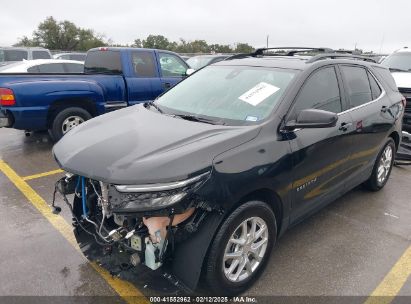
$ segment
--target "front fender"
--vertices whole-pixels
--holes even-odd
[[[207,216],[199,227],[198,231],[192,235],[189,239],[179,244],[174,251],[172,263],[169,265],[171,273],[186,287],[193,291],[196,289],[199,281],[203,265],[203,263],[209,248],[220,225],[224,218],[224,215],[214,211]]]

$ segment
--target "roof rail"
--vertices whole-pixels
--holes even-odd
[[[271,48],[260,48],[256,50],[253,54],[256,56],[260,55],[264,55],[264,51],[271,50],[291,50],[285,53],[287,54],[277,54],[279,55],[292,56],[297,53],[310,52],[308,51],[319,52],[325,52],[330,53],[335,51],[329,48],[325,48],[319,47],[321,48],[303,47],[273,47]]]
[[[225,60],[240,59],[248,57],[253,56],[253,53],[241,53],[233,55],[232,55],[224,59]]]
[[[290,50],[284,54],[282,53],[266,54],[269,56],[293,56],[298,53],[312,52],[316,52],[320,53],[307,60],[306,63],[312,63],[320,60],[327,59],[339,59],[337,58],[356,59],[376,63],[378,62],[369,57],[353,54],[353,51],[335,50],[328,48],[321,48],[299,47],[274,47],[270,48],[261,48],[257,49],[252,53],[243,53],[234,55],[226,58],[225,60],[240,59],[248,57],[252,57],[263,56],[265,51],[270,50]]]
[[[378,63],[375,60],[369,57],[357,55],[355,55],[347,53],[346,54],[340,53],[326,53],[324,54],[320,54],[313,57],[306,61],[306,63],[312,63],[320,60],[327,59],[337,59],[341,58],[354,59],[366,61],[374,63]]]
[[[257,49],[252,53],[243,53],[237,54],[230,56],[223,60],[225,60],[240,59],[248,57],[255,57],[264,55],[264,51],[271,50],[290,50],[284,54],[285,53],[268,54],[266,55],[273,56],[293,56],[297,53],[302,53],[311,51],[316,52],[325,52],[330,53],[335,51],[329,48],[322,48],[300,47],[272,47],[270,48],[261,48]]]

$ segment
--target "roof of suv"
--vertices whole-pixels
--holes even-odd
[[[276,57],[268,56],[264,56],[262,57],[250,57],[226,60],[215,63],[212,65],[242,65],[251,66],[270,67],[274,67],[303,70],[306,66],[306,62],[309,58],[299,57],[275,56]]]
[[[319,62],[319,61],[312,62],[310,62],[311,57],[305,56],[288,57],[288,56],[264,56],[260,57],[250,57],[228,60],[221,61],[213,64],[214,65],[222,65],[252,66],[289,69],[302,70],[306,69],[307,67]],[[323,62],[332,60],[333,63],[347,63],[367,65],[371,63],[354,59],[347,59],[326,59],[320,60],[320,62]]]
[[[348,53],[342,53],[334,51],[330,49],[325,49],[326,52],[320,52],[310,56],[306,54],[299,55],[301,51],[292,51],[287,54],[263,54],[262,52],[270,49],[259,49],[251,54],[243,54],[235,55],[226,59],[226,60],[215,63],[212,65],[237,65],[267,67],[274,67],[288,69],[303,70],[315,63],[332,60],[333,63],[347,63],[358,64],[358,63],[366,65],[370,63],[377,64],[373,59]],[[323,49],[311,49],[314,50],[325,50]]]

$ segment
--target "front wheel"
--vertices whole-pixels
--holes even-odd
[[[53,140],[56,141],[60,140],[65,134],[85,121],[92,118],[91,114],[83,108],[77,107],[70,107],[64,109],[60,111],[55,115],[50,127],[49,132]]]
[[[277,231],[275,215],[272,210],[266,203],[259,201],[249,201],[239,207],[230,214],[218,231],[211,246],[206,262],[206,269],[205,278],[208,285],[216,295],[234,295],[243,292],[255,282],[261,274],[267,264],[271,250],[276,240]]]
[[[372,191],[378,191],[384,187],[388,180],[391,173],[394,162],[396,148],[394,140],[391,138],[389,138],[379,154],[374,165],[372,173],[370,177],[364,184],[366,188]]]

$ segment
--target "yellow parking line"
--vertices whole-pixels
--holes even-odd
[[[391,303],[398,294],[408,279],[411,275],[411,245],[395,264],[390,271],[383,280],[373,292],[364,304],[387,304]]]
[[[2,160],[0,158],[0,171],[4,173],[8,178],[22,193],[29,201],[62,235],[74,248],[81,252],[75,239],[72,226],[65,221],[63,217],[52,213],[50,208],[44,199],[31,187],[9,166]],[[128,282],[111,276],[108,272],[98,265],[94,263],[90,263],[91,265],[114,290],[128,303],[149,303],[147,299],[144,296],[135,286]]]
[[[59,169],[55,170],[54,170],[42,173],[32,175],[23,177],[21,178],[25,181],[39,178],[51,175],[58,174],[64,172],[63,170]]]

